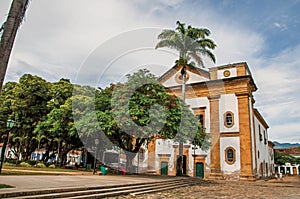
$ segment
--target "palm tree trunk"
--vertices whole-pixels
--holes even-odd
[[[179,168],[177,170],[177,174],[178,176],[182,176],[183,174],[183,141],[180,140],[179,145],[179,156],[178,160],[179,162],[178,166]],[[182,88],[182,97],[183,103],[185,103],[186,91],[186,66],[184,65],[181,71],[182,77],[183,77]],[[180,131],[179,133],[181,133]]]
[[[17,31],[24,17],[29,1],[30,0],[13,0],[10,9],[7,19],[5,23],[1,28],[2,29],[3,27],[3,31],[0,43],[0,91],[1,91],[6,71],[10,56],[13,46]]]

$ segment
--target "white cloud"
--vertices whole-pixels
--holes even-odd
[[[105,1],[90,0],[90,2],[70,0],[41,0],[32,1],[28,10],[26,20],[19,30],[6,79],[16,81],[22,73],[32,73],[51,81],[57,80],[63,77],[70,78],[74,83],[77,72],[83,72],[80,67],[94,50],[121,35],[131,30],[153,27],[173,29],[177,20],[198,27],[208,27],[212,32],[211,37],[218,45],[214,52],[217,58],[217,65],[246,61],[250,67],[259,89],[255,94],[257,102],[255,104],[266,118],[271,127],[270,135],[280,135],[276,129],[285,130],[285,137],[294,136],[299,142],[299,137],[295,134],[297,125],[288,120],[299,121],[300,109],[298,105],[300,78],[300,45],[282,52],[274,58],[262,57],[264,48],[267,44],[264,36],[255,32],[250,24],[239,24],[238,20],[233,20],[222,13],[216,11],[204,1],[199,2],[202,9],[194,8],[182,0],[173,1],[169,0],[149,1],[144,0],[126,1],[119,1],[115,0]],[[141,52],[129,53],[114,63],[115,68],[105,75],[106,81],[111,81],[134,69],[138,66],[143,66],[151,64],[158,67],[163,66],[162,73],[174,64],[173,56],[160,56],[156,58],[154,52],[141,54]],[[118,56],[118,52],[124,53],[121,46],[118,47],[114,44],[104,49],[101,55],[103,61],[109,63]],[[150,38],[144,35],[136,35],[136,40],[131,38],[132,44],[137,40],[145,40],[148,46],[155,45],[156,37]],[[7,1],[1,1],[0,13],[5,13],[8,6]],[[285,28],[284,24],[277,21],[272,24],[276,28]],[[85,80],[93,79],[93,71],[85,71],[87,75]],[[205,62],[207,66],[215,65],[205,58]],[[283,123],[277,121],[284,116]],[[99,81],[98,77],[93,81]],[[134,44],[131,50],[135,49]],[[133,68],[128,68],[131,64]],[[291,124],[291,129],[287,124]]]
[[[297,122],[293,122],[295,123],[288,123],[277,125],[272,126],[270,130],[271,130],[269,134],[269,139],[273,141],[287,142],[294,143],[299,143],[300,137],[299,131],[300,127],[300,124]]]
[[[298,56],[300,53],[300,45],[289,48],[272,58],[259,58],[256,62],[255,66],[258,67],[253,70],[254,77],[256,80],[259,90],[255,95],[257,100],[256,106],[262,111],[266,118],[266,119],[270,126],[270,138],[277,140],[289,139],[290,142],[299,142],[300,116],[300,108],[299,104],[300,92],[300,57]]]

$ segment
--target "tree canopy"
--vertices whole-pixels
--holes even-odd
[[[193,142],[194,137],[199,145],[203,136],[196,136],[196,132],[203,133],[203,131],[198,131],[198,120],[183,102],[174,95],[168,93],[166,89],[156,81],[156,77],[146,70],[139,70],[138,72],[127,76],[127,82],[123,83],[112,84],[107,88],[98,93],[95,98],[96,109],[96,113],[99,123],[100,128],[112,143],[125,151],[127,168],[130,173],[132,165],[132,160],[143,144],[156,137],[173,139],[177,141],[181,140]]]
[[[170,29],[166,29],[161,32],[158,36],[159,41],[155,48],[161,48],[165,47],[177,50],[179,53],[179,58],[176,62],[176,64],[185,66],[190,65],[195,66],[195,62],[188,62],[192,59],[195,60],[199,67],[204,67],[203,59],[202,59],[201,55],[208,56],[215,64],[216,60],[214,55],[211,50],[215,49],[216,45],[212,39],[206,38],[211,34],[208,28],[196,28],[189,25],[187,28],[184,23],[177,21],[177,26],[175,30]]]
[[[141,70],[133,74],[127,75],[127,81],[123,83],[112,84],[103,90],[87,86],[73,85],[68,79],[62,79],[57,82],[48,82],[39,77],[28,74],[23,75],[18,82],[9,82],[5,84],[0,94],[0,101],[3,105],[0,109],[0,114],[1,135],[7,132],[6,121],[11,118],[16,122],[10,134],[10,146],[17,157],[21,157],[25,161],[29,159],[33,151],[42,148],[46,150],[43,161],[47,161],[51,154],[58,154],[61,166],[66,163],[66,156],[69,151],[82,148],[93,151],[95,144],[95,139],[99,139],[99,146],[100,154],[106,150],[115,147],[122,149],[126,153],[128,171],[132,171],[132,160],[142,145],[146,145],[148,141],[155,138],[172,139],[176,141],[183,141],[192,142],[200,147],[204,142],[205,134],[197,119],[181,99],[170,93],[162,85],[158,83],[155,76],[146,70]]]

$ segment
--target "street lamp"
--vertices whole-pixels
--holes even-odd
[[[95,139],[95,146],[96,144],[95,151],[94,163],[94,167],[93,174],[96,174],[96,167],[97,153],[97,147],[99,143],[99,140],[97,139]]]
[[[14,120],[9,119],[7,122],[7,126],[9,129],[5,135],[3,136],[4,138],[4,142],[2,146],[1,154],[0,169],[0,175],[1,173],[3,164],[4,164],[5,153],[7,144],[8,142],[10,129],[12,128],[14,124]]]

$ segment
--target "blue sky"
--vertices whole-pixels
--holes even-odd
[[[105,86],[112,81],[118,81],[137,68],[151,65],[152,72],[158,75],[163,73],[173,65],[176,54],[171,51],[155,51],[153,47],[157,41],[156,36],[164,28],[173,29],[177,20],[198,27],[205,27],[211,30],[211,37],[217,44],[217,48],[214,52],[217,58],[217,64],[205,59],[206,67],[246,61],[250,68],[259,89],[254,95],[256,101],[255,105],[260,111],[270,126],[269,133],[269,139],[284,142],[300,142],[300,108],[298,101],[300,94],[300,36],[300,1],[296,0],[282,1],[243,1],[225,0],[221,1],[195,0],[159,0],[153,1],[143,0],[105,1],[91,0],[87,1],[71,0],[32,0],[24,22],[19,30],[7,73],[5,81],[17,81],[22,74],[29,73],[38,75],[49,81],[56,81],[63,77],[68,78],[75,83],[98,84]],[[0,1],[0,22],[5,20],[11,1]],[[86,67],[92,62],[93,67]],[[98,63],[105,63],[104,67]]]

